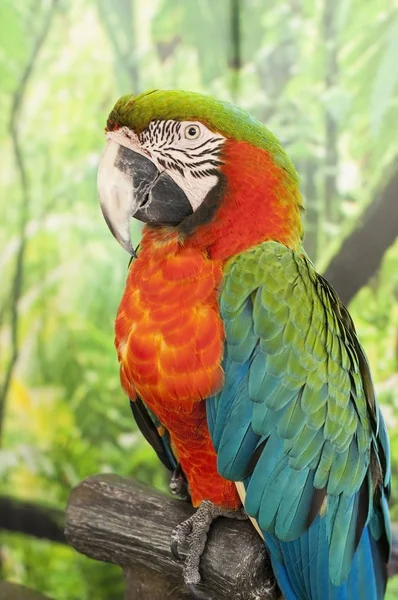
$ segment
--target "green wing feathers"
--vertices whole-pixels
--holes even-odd
[[[327,483],[330,491],[340,483],[347,484],[346,493],[351,494],[359,488],[369,463],[369,451],[372,437],[369,410],[373,411],[366,398],[357,351],[359,345],[353,329],[348,330],[335,308],[338,302],[334,293],[317,274],[309,260],[276,243],[267,242],[249,253],[242,254],[229,265],[226,285],[221,297],[222,315],[235,324],[227,330],[228,345],[242,347],[242,337],[246,338],[253,322],[254,333],[259,342],[259,347],[250,369],[249,382],[249,395],[255,403],[253,411],[253,430],[263,435],[267,412],[280,411],[277,428],[281,437],[285,438],[291,465],[301,469],[314,450],[317,437],[320,452],[325,444],[325,456],[316,475],[321,488]],[[253,303],[252,315],[242,318],[249,300]],[[354,449],[349,462],[347,458],[353,443],[356,449],[354,462]],[[338,468],[332,463],[339,457]],[[322,438],[313,434],[320,431]]]

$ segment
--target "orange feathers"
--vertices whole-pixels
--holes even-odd
[[[220,389],[223,383],[221,363],[224,335],[223,325],[218,311],[217,292],[222,273],[220,262],[209,259],[206,252],[180,245],[176,234],[166,230],[147,230],[144,233],[138,258],[131,265],[124,294],[115,324],[116,345],[121,366],[121,382],[127,394],[134,398],[137,393],[157,416],[170,433],[172,442],[189,482],[193,504],[197,505],[206,498],[224,506],[237,507],[240,503],[234,484],[223,479],[217,473],[216,456],[207,428],[205,399]]]

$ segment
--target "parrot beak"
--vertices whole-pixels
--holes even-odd
[[[111,232],[123,248],[133,256],[134,252],[131,242],[130,231],[130,219],[138,207],[137,201],[134,197],[131,179],[126,172],[119,167],[121,163],[120,151],[124,148],[112,140],[109,140],[102,157],[99,166],[97,183],[101,209],[106,222]]]
[[[130,220],[133,216],[143,222],[161,225],[176,225],[193,212],[192,207],[186,195],[165,171],[160,172],[153,161],[142,154],[124,146],[113,140],[109,139],[100,163],[98,173],[98,190],[101,208],[106,222],[110,230],[116,239],[127,252],[134,256],[135,252],[132,246],[130,232]]]

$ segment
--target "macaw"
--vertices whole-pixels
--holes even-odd
[[[199,592],[199,563],[211,522],[218,516],[244,518],[248,515],[265,542],[279,586],[286,600],[378,600],[384,597],[390,542],[388,501],[391,474],[388,435],[375,395],[367,359],[357,337],[351,317],[328,282],[318,273],[302,247],[302,202],[296,170],[278,140],[262,123],[232,104],[193,92],[155,90],[136,96],[124,95],[111,110],[106,127],[107,144],[97,172],[101,209],[112,234],[133,257],[115,324],[115,338],[122,384],[141,428],[167,466],[176,472],[177,491],[185,478],[196,513],[172,533],[172,548],[175,554],[184,539],[190,544],[183,575],[190,590]],[[133,250],[130,235],[131,216],[145,223],[138,251]]]

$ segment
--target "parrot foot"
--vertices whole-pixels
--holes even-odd
[[[174,470],[169,485],[171,493],[175,495],[182,500],[189,501],[190,497],[188,486],[184,473],[180,464],[178,464]]]
[[[207,500],[202,502],[197,510],[190,518],[183,522],[174,529],[171,536],[171,551],[176,559],[181,560],[179,549],[183,543],[187,543],[189,548],[183,570],[183,574],[184,580],[191,594],[199,600],[206,597],[195,587],[201,582],[201,577],[199,572],[200,560],[205,549],[208,533],[212,523],[216,518],[221,517],[233,518],[241,520],[248,518],[243,509],[238,510],[226,509],[216,506],[211,502]]]

